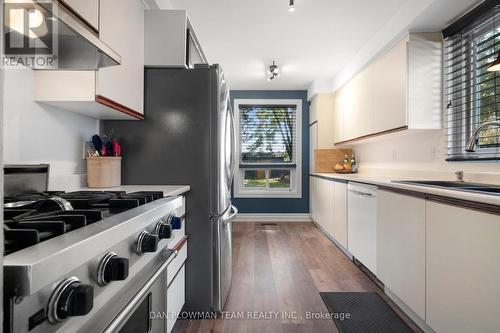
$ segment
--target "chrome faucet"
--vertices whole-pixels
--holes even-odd
[[[473,133],[471,137],[470,137],[465,150],[468,152],[474,152],[476,151],[476,147],[478,143],[479,137],[480,132],[484,130],[485,128],[494,126],[499,127],[500,127],[500,121],[488,121],[479,126]]]
[[[459,182],[464,182],[464,172],[462,171],[456,171],[455,173],[456,177],[456,181]]]

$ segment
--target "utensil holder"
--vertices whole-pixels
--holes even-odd
[[[121,157],[108,156],[110,157],[86,157],[87,165],[87,182],[89,188],[101,188],[116,187],[121,186]]]

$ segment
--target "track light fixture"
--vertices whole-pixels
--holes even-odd
[[[268,72],[268,76],[267,80],[270,81],[274,80],[277,76],[278,78],[280,74],[279,72],[279,68],[277,64],[276,64],[274,60],[273,59],[273,63],[269,66]]]
[[[295,10],[294,0],[290,0],[289,3],[289,11],[292,12]]]

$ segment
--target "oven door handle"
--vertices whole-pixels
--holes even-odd
[[[167,260],[160,266],[150,279],[127,304],[124,308],[113,320],[106,328],[102,333],[113,333],[124,323],[128,316],[132,313],[136,306],[143,298],[149,291],[152,286],[168,266],[178,255],[178,249],[166,249],[166,253],[171,253]]]

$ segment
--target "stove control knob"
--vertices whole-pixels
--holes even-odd
[[[114,252],[110,252],[105,255],[100,262],[97,271],[97,280],[99,285],[103,286],[108,284],[113,281],[119,281],[124,280],[128,277],[129,269],[129,259],[125,258],[118,257]]]
[[[137,245],[136,250],[138,254],[141,254],[149,252],[155,252],[157,251],[158,243],[158,237],[145,231],[142,231],[139,235],[137,241]]]
[[[182,227],[182,219],[173,215],[171,215],[169,219],[169,221],[172,227],[172,229],[181,229]]]
[[[61,282],[54,291],[49,300],[47,312],[49,322],[53,324],[63,321],[69,317],[86,315],[93,309],[93,301],[94,291],[92,286],[84,284],[76,278],[72,277]]]
[[[161,220],[161,221],[158,222],[155,227],[155,232],[159,239],[167,239],[171,238],[172,234],[172,226],[168,223]]]

